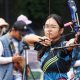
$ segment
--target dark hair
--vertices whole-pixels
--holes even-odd
[[[62,17],[56,14],[53,14],[49,15],[47,19],[51,18],[55,19],[61,29],[62,28],[64,27],[63,20],[64,19],[60,18]]]

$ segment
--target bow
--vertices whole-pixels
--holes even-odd
[[[79,19],[77,11],[77,8],[74,0],[67,0],[68,5],[70,9],[72,21],[73,23],[74,21],[73,26],[73,30],[76,32],[78,32],[80,27]]]

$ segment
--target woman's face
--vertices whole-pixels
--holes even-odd
[[[63,32],[63,28],[61,29],[55,19],[51,18],[49,18],[45,23],[44,30],[45,36],[46,36],[53,40],[54,39],[56,39],[60,37]]]

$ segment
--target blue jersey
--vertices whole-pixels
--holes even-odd
[[[39,61],[41,68],[44,72],[44,80],[59,80],[60,78],[64,78],[62,79],[67,80],[67,74],[66,74],[69,70],[71,65],[72,59],[72,53],[68,53],[67,49],[63,49],[51,51],[50,50],[51,46],[52,48],[56,47],[65,46],[64,41],[61,40],[59,41],[54,44],[53,44],[45,50],[44,54],[41,56]],[[38,47],[39,49],[39,44]]]

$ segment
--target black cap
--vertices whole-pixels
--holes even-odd
[[[13,25],[13,27],[17,30],[26,31],[27,30],[27,26],[25,22],[21,21],[16,21]]]

